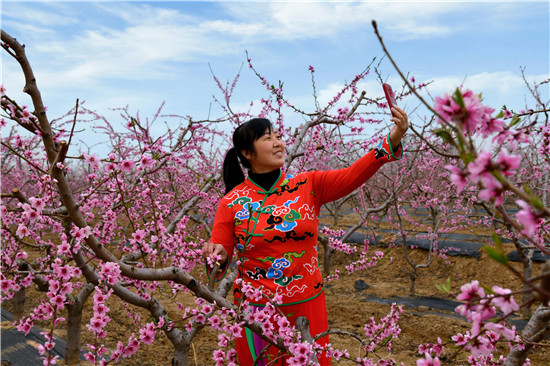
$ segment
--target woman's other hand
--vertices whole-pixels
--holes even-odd
[[[221,256],[221,259],[220,264],[222,264],[226,262],[228,257],[227,251],[225,250],[224,246],[220,244],[216,244],[209,242],[204,245],[203,250],[203,258],[207,258],[213,255],[217,255]]]
[[[397,148],[400,143],[402,138],[406,132],[409,127],[409,124],[407,114],[402,109],[397,106],[393,106],[391,110],[392,112],[392,116],[391,121],[393,121],[394,125],[391,130],[390,135],[390,142],[393,149]]]

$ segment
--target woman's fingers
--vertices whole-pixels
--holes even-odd
[[[409,128],[408,121],[408,117],[406,113],[400,108],[396,106],[392,107],[392,109],[394,117],[391,119],[401,130],[405,131]]]
[[[222,262],[226,260],[228,256],[226,251],[223,246],[224,245],[211,243],[209,242],[204,245],[203,250],[203,257],[207,258],[213,255],[220,255],[222,258]]]
[[[208,257],[213,254],[214,248],[215,248],[215,244],[209,242],[205,244],[203,248],[203,255],[205,258]]]
[[[225,262],[227,259],[227,253],[223,245],[217,244],[216,243],[215,248],[213,254],[218,255],[220,255],[222,258],[222,262]]]
[[[391,121],[394,122],[394,126],[391,128],[390,135],[390,141],[392,148],[397,148],[403,136],[406,132],[409,127],[408,118],[407,114],[400,108],[395,105],[392,109],[392,116]]]

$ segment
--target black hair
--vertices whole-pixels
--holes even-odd
[[[242,153],[243,151],[255,154],[254,142],[266,133],[266,129],[270,134],[273,128],[271,121],[265,118],[253,118],[237,127],[233,134],[233,146],[226,154],[223,165],[223,176],[226,189],[225,194],[229,193],[232,189],[244,181],[245,177],[240,164],[250,170],[251,166],[249,162]]]

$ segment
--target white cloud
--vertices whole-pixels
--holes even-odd
[[[462,84],[464,88],[479,92],[489,90],[498,94],[506,95],[514,93],[521,89],[525,89],[525,83],[520,73],[507,72],[484,72],[477,74],[468,76],[468,75],[462,77],[456,76],[449,76],[435,77],[429,88],[432,92],[438,94],[451,93]],[[527,81],[536,81],[541,82],[550,75],[526,75]]]
[[[328,37],[343,33],[353,33],[362,27],[372,30],[371,23],[373,19],[377,20],[378,24],[385,27],[390,31],[388,37],[401,39],[426,38],[437,37],[448,34],[462,28],[459,21],[454,26],[439,19],[443,15],[458,15],[465,12],[476,4],[455,2],[435,2],[402,1],[398,2],[273,2],[266,4],[252,4],[245,6],[241,3],[228,3],[226,8],[232,16],[243,21],[252,22],[256,21],[266,25],[268,32],[263,36],[272,38],[295,39],[302,39]],[[362,37],[363,30],[355,35]]]
[[[73,17],[68,16],[66,9],[62,2],[46,2],[39,7],[30,6],[22,2],[8,2],[2,8],[2,16],[4,21],[8,21],[10,25],[18,24],[28,26],[32,25],[36,27],[45,26],[54,26],[73,25],[78,23],[78,20]]]

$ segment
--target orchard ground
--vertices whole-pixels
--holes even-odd
[[[496,285],[516,291],[522,289],[521,281],[502,265],[490,259],[483,251],[480,259],[464,256],[458,256],[443,258],[437,257],[428,268],[419,269],[417,273],[415,297],[406,302],[399,323],[402,331],[398,339],[393,340],[391,355],[384,349],[377,351],[378,356],[392,358],[407,365],[415,365],[419,356],[418,344],[436,343],[439,336],[445,343],[456,333],[464,333],[470,329],[470,325],[451,310],[439,309],[424,302],[422,297],[436,297],[443,302],[453,300],[438,290],[435,285],[444,283],[450,277],[452,281],[452,291],[456,293],[462,285],[476,279],[482,284],[490,287]],[[388,246],[396,237],[391,234],[380,235],[381,246],[370,247],[370,252],[381,250],[386,252],[386,257],[374,267],[348,275],[344,267],[350,261],[347,254],[335,253],[331,263],[332,269],[339,269],[341,274],[339,279],[326,284],[326,298],[330,327],[364,336],[363,327],[370,317],[378,321],[389,313],[391,302],[401,303],[402,298],[409,298],[409,276],[411,269],[405,258],[403,248]],[[107,302],[112,320],[107,327],[107,338],[102,341],[113,350],[119,340],[125,343],[132,332],[138,333],[138,326],[128,314],[127,307],[113,296]],[[161,334],[152,345],[142,345],[134,357],[121,361],[118,365],[170,365],[173,347],[165,335]],[[213,365],[212,353],[217,347],[217,334],[205,327],[194,340],[190,357],[190,365]],[[336,348],[348,350],[352,357],[365,356],[358,341],[347,336],[331,335],[331,342]],[[530,355],[531,365],[550,365],[550,353],[547,348],[538,347]],[[85,325],[91,317],[91,298],[87,303],[83,321],[82,344],[94,343],[90,333],[86,332]],[[30,311],[43,295],[30,288],[27,292],[26,312]],[[427,250],[415,249],[409,252],[415,263],[426,263]],[[463,351],[448,365],[467,365],[466,355]],[[171,319],[181,319],[181,312],[174,303],[168,310]],[[192,274],[206,282],[204,268],[199,266]],[[499,354],[508,354],[508,343],[501,342]],[[176,300],[193,306],[191,295]],[[541,263],[534,262],[533,273],[536,277],[540,272]],[[146,311],[135,309],[143,320],[151,318]],[[504,250],[508,253],[516,249],[512,244],[504,244]],[[476,229],[480,235],[490,235],[490,229]],[[341,360],[334,365],[355,365],[350,361]],[[519,325],[526,322],[517,315],[513,320]],[[522,264],[517,262],[512,264],[518,271],[522,272]],[[64,330],[60,328],[55,334],[64,339]],[[449,345],[446,355],[451,355],[455,350]],[[515,296],[516,302],[521,303],[521,297]],[[340,224],[346,226],[346,218]],[[11,303],[5,306],[9,311]],[[57,364],[64,364],[62,359]]]

